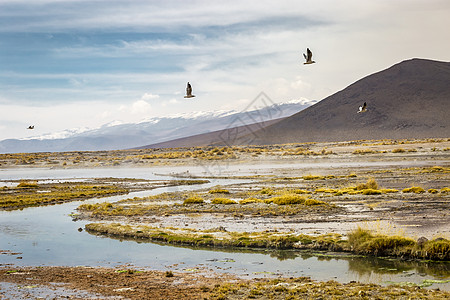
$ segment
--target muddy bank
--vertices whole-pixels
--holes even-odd
[[[285,299],[289,298],[304,299],[376,299],[449,299],[450,292],[403,286],[391,286],[385,287],[378,285],[352,282],[345,284],[338,283],[334,281],[320,282],[314,281],[306,277],[290,278],[245,280],[230,276],[219,275],[206,270],[199,274],[191,274],[186,272],[158,271],[151,271],[135,269],[128,266],[121,269],[81,267],[68,268],[64,267],[54,267],[22,268],[18,269],[4,268],[0,269],[0,291],[7,298],[49,298],[54,295],[74,299],[218,299]]]

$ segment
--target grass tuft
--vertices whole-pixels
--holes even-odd
[[[368,188],[370,189],[366,189],[362,190],[362,194],[365,195],[373,195],[382,194],[382,191],[380,190],[374,189]]]
[[[216,198],[211,201],[212,204],[226,204],[224,205],[233,204],[237,204],[237,202],[233,200],[226,198]]]
[[[20,188],[38,188],[39,186],[36,181],[21,181],[18,185],[17,187]]]
[[[296,194],[285,194],[285,195],[274,197],[264,200],[265,203],[273,203],[279,205],[285,205],[300,204],[304,204],[307,198],[303,196],[300,196]]]
[[[218,194],[216,193],[224,194],[228,194],[230,193],[229,190],[223,189],[213,189],[215,190],[210,190],[209,193],[212,194]]]
[[[306,175],[302,177],[305,180],[323,180],[327,178],[325,176],[317,175]]]
[[[413,187],[409,188],[406,188],[401,191],[404,193],[415,193],[420,194],[418,193],[423,193],[426,191],[421,187]]]
[[[264,203],[264,201],[260,199],[252,197],[244,199],[243,199],[239,201],[239,204],[244,205],[252,203]]]
[[[197,204],[204,203],[204,201],[201,197],[197,196],[191,196],[184,200],[183,204],[185,205],[190,204]]]

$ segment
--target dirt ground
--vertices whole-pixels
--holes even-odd
[[[384,287],[377,285],[352,282],[345,284],[341,284],[334,281],[322,282],[313,281],[306,277],[278,279],[255,279],[250,281],[212,273],[204,275],[155,271],[141,271],[133,269],[119,269],[76,267],[43,267],[33,268],[29,267],[18,269],[0,269],[0,299],[449,299],[450,293],[444,291],[423,289],[414,287]]]

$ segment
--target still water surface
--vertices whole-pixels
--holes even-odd
[[[167,187],[125,195],[74,202],[58,205],[30,208],[14,211],[0,211],[0,249],[20,253],[15,255],[0,254],[0,265],[43,266],[53,265],[58,266],[105,266],[114,267],[123,265],[160,270],[178,270],[193,271],[207,269],[235,274],[243,277],[288,276],[308,276],[317,280],[336,280],[342,282],[357,281],[384,284],[391,282],[412,282],[420,284],[425,280],[450,280],[450,265],[412,262],[391,261],[373,258],[345,257],[333,257],[296,251],[236,251],[179,247],[107,238],[88,234],[84,231],[79,232],[78,228],[83,228],[87,221],[73,221],[69,215],[81,204],[107,201],[112,202],[131,197],[150,195],[177,190],[191,190],[218,185],[223,185],[242,181],[226,179],[210,179],[211,183],[194,186]],[[67,169],[61,170],[39,169],[21,169],[0,171],[0,181],[14,179],[77,180],[85,178],[107,177],[126,178],[138,178],[155,180],[176,178],[157,174],[169,174],[168,169],[134,169]],[[450,283],[436,283],[431,286],[450,291]]]

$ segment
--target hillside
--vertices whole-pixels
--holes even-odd
[[[266,121],[278,119],[292,115],[311,105],[308,101],[292,101],[287,103],[280,103],[268,105],[260,105],[261,108],[249,111],[238,112],[232,111],[195,112],[172,116],[151,118],[138,123],[116,124],[107,124],[97,129],[83,131],[78,133],[74,129],[63,132],[50,133],[43,136],[32,137],[27,139],[9,139],[0,141],[0,153],[29,152],[90,151],[127,149],[150,144],[171,145],[165,141],[176,140],[175,145],[183,145],[186,137],[197,136],[201,134],[206,134],[206,143],[212,141],[213,137],[218,131],[236,126],[259,123],[263,126],[272,123]],[[201,137],[190,142],[204,144],[205,139]],[[263,127],[250,126],[255,129],[247,132],[252,132]],[[239,133],[243,134],[248,133],[244,130]]]
[[[283,118],[272,120],[233,127],[202,134],[181,138],[159,143],[138,147],[133,149],[165,148],[191,147],[193,146],[198,147],[214,145],[231,145],[230,141],[233,141],[238,138],[244,136],[253,137],[254,133],[262,129],[283,119]],[[251,145],[251,140],[246,143]]]
[[[388,139],[450,137],[450,63],[419,59],[410,59],[397,64],[387,69],[368,76],[302,111],[263,129],[251,134],[253,138],[248,136],[236,139],[232,144],[246,144],[250,138],[254,144],[268,144],[298,142],[340,141],[346,140],[373,139]],[[367,113],[357,113],[358,107],[367,101]]]

